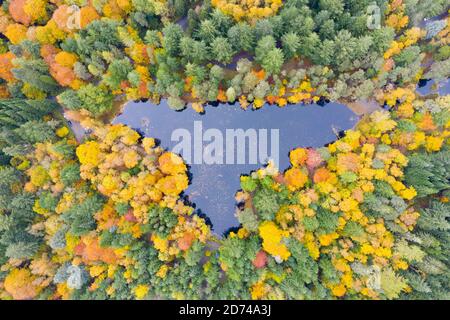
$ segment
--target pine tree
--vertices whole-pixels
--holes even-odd
[[[408,166],[405,171],[405,180],[406,184],[415,188],[419,197],[435,194],[442,190],[450,188],[450,183],[449,179],[450,173],[450,151],[444,151],[446,150],[431,154],[422,153],[411,156],[409,160]]]
[[[70,52],[75,51],[81,58],[90,57],[90,55],[96,51],[101,52],[105,51],[106,52],[110,51],[115,48],[120,48],[122,44],[118,36],[118,22],[111,19],[107,19],[103,20],[97,20],[92,22],[85,28],[79,31],[75,39],[69,38],[65,41],[65,45],[69,45],[72,46],[71,50],[66,50]],[[65,50],[63,43],[62,48]],[[69,44],[71,40],[73,44]]]
[[[252,52],[254,48],[255,40],[254,34],[252,28],[247,22],[241,22],[231,27],[228,31],[228,37],[229,41],[233,46],[236,51],[243,51]]]
[[[160,237],[165,238],[168,236],[177,223],[178,221],[177,215],[169,208],[164,208],[157,206],[155,206],[149,209],[148,218],[148,223],[142,228],[147,232],[154,233]]]
[[[13,69],[12,72],[15,78],[25,83],[27,83],[40,90],[51,95],[57,94],[60,88],[58,84],[50,75],[48,70],[48,66],[43,59],[31,59],[19,58],[15,60],[17,68]]]
[[[276,191],[271,190],[263,188],[256,191],[253,197],[253,204],[258,215],[264,220],[273,220],[280,207],[278,196]]]
[[[338,213],[334,213],[328,210],[321,207],[319,207],[316,216],[319,223],[318,233],[328,234],[331,233],[335,231],[338,225],[338,221],[340,214]]]
[[[0,123],[3,128],[13,129],[29,121],[41,119],[44,115],[54,112],[59,106],[54,102],[49,100],[36,100],[14,99],[0,100]]]
[[[422,229],[427,230],[440,230],[445,231],[450,230],[450,203],[444,203],[437,201],[431,201],[430,206],[421,210],[421,214],[420,218],[418,222],[418,226]]]
[[[19,128],[14,129],[14,133],[21,139],[23,143],[32,144],[49,141],[53,141],[56,137],[53,124],[40,120],[33,120],[21,125]]]
[[[214,59],[223,64],[229,64],[231,61],[235,53],[231,44],[228,40],[227,38],[220,37],[216,37],[218,38],[215,38],[211,45],[212,51],[214,58]]]
[[[410,156],[408,166],[405,171],[405,180],[407,184],[413,186],[417,191],[419,196],[423,198],[419,208],[420,215],[412,238],[426,254],[422,260],[413,262],[413,267],[406,272],[406,278],[414,291],[404,298],[419,299],[448,299],[449,295],[450,271],[450,266],[448,255],[450,248],[450,237],[448,231],[450,227],[450,204],[439,200],[436,196],[447,196],[449,192],[449,150],[444,150],[433,154],[421,153]]]
[[[292,32],[291,33],[287,33],[283,35],[282,40],[282,45],[284,54],[287,60],[297,55],[297,52],[300,46],[300,38],[296,33]]]
[[[238,212],[237,217],[239,221],[245,229],[252,232],[256,232],[258,228],[259,222],[257,217],[253,210],[248,208],[246,208],[243,210]]]
[[[64,184],[66,186],[70,186],[76,182],[80,179],[80,166],[77,164],[69,164],[62,168],[60,174],[61,180]]]
[[[276,42],[273,36],[269,35],[262,38],[258,41],[257,46],[255,50],[255,57],[256,61],[260,64],[262,64],[268,53],[269,52],[275,49],[276,49]]]
[[[133,70],[133,66],[129,60],[125,58],[120,60],[115,60],[109,65],[107,73],[103,79],[106,84],[113,90],[119,89],[120,85],[123,81],[127,80],[128,74]]]
[[[70,232],[74,235],[82,235],[96,228],[96,222],[94,218],[94,214],[99,211],[103,207],[104,201],[99,195],[94,195],[87,198],[79,204],[74,205],[68,210],[61,215],[62,220],[67,223],[70,227]]]
[[[38,250],[39,248],[39,243],[37,242],[14,242],[16,243],[11,243],[7,248],[5,252],[5,255],[10,258],[15,259],[19,259],[32,258]]]
[[[405,279],[401,276],[397,275],[391,268],[384,268],[381,273],[380,281],[381,287],[383,291],[383,295],[388,299],[394,299],[400,297],[401,291],[407,288],[407,284]]]
[[[366,233],[365,233],[364,229],[361,225],[356,222],[352,221],[349,221],[345,226],[343,230],[343,235],[347,237],[349,237],[357,241],[363,237],[364,237]]]
[[[0,167],[0,210],[7,210],[9,207],[14,197],[14,192],[13,194],[12,188],[17,185],[20,185],[21,180],[21,176],[20,172],[13,168],[9,166]]]
[[[177,24],[171,24],[173,23],[166,25],[162,31],[164,36],[163,40],[164,44],[163,44],[165,49],[169,55],[173,56],[177,56],[178,55],[180,51],[180,46],[179,48],[180,41],[183,36],[183,31],[181,27]]]

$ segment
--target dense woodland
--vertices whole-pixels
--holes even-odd
[[[241,1],[247,3],[260,3],[251,8],[227,6],[228,1],[211,1],[97,0],[88,5],[87,1],[49,1],[16,0],[3,2],[0,30],[4,35],[2,61],[3,94],[18,98],[39,99],[55,96],[64,107],[71,110],[86,110],[96,117],[111,110],[115,100],[159,99],[166,96],[171,107],[178,110],[184,108],[187,102],[195,102],[194,108],[202,109],[201,104],[210,101],[240,101],[243,106],[253,103],[255,108],[261,107],[265,101],[283,106],[288,103],[309,102],[324,97],[334,100],[352,100],[371,97],[390,83],[401,85],[416,81],[425,72],[421,68],[425,56],[431,54],[438,65],[432,70],[425,70],[426,78],[445,78],[449,71],[448,60],[450,53],[447,43],[421,42],[430,39],[447,27],[444,19],[427,25],[425,31],[415,27],[414,22],[445,12],[446,0],[409,1],[376,1],[380,9],[380,28],[368,28],[368,8],[374,1],[364,0],[351,1],[335,0],[308,1],[304,0],[276,1]],[[78,11],[68,5],[83,5]]]
[[[115,0],[11,0],[1,2],[0,18],[0,299],[449,299],[450,200],[450,95],[420,95],[415,91],[420,80],[432,80],[438,85],[450,76],[450,22],[446,0],[286,0],[247,1]],[[154,138],[144,137],[127,126],[107,124],[106,118],[120,111],[120,105],[127,100],[150,100],[158,103],[163,97],[175,111],[189,106],[202,113],[207,102],[238,102],[246,109],[331,100],[345,102],[374,100],[385,108],[364,116],[358,125],[333,143],[321,148],[296,148],[289,153],[291,167],[282,173],[271,164],[241,177],[241,189],[236,194],[239,228],[220,238],[211,231],[207,223],[182,196],[189,184],[188,169],[182,158],[159,147]],[[77,142],[64,116],[78,119],[92,134]],[[377,4],[381,23],[368,25],[368,6]]]

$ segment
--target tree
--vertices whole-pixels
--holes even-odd
[[[447,24],[446,20],[440,20],[436,21],[432,21],[428,23],[427,23],[425,27],[427,32],[426,37],[427,40],[429,40],[436,36],[437,35],[447,26]]]
[[[447,46],[440,47],[437,52],[435,56],[435,58],[437,61],[441,61],[448,60],[450,57],[450,45],[445,45]]]
[[[162,31],[163,35],[163,45],[168,54],[172,56],[176,56],[178,55],[180,51],[180,46],[179,48],[180,41],[183,36],[183,29],[177,24],[170,23],[164,27]]]
[[[421,153],[410,157],[408,165],[405,171],[405,180],[406,184],[413,187],[417,192],[419,197],[435,194],[441,190],[450,188],[450,184],[448,180],[448,176],[450,171],[450,151],[442,151],[440,152],[431,154]]]
[[[226,92],[226,94],[228,102],[232,103],[235,102],[236,98],[236,89],[235,91],[234,87],[229,87]]]
[[[245,228],[250,231],[254,232],[258,230],[259,221],[255,213],[251,209],[247,208],[238,212],[237,216],[239,221],[243,226]]]
[[[199,84],[205,80],[207,73],[206,67],[191,63],[187,63],[186,66],[186,70],[185,68],[186,75],[193,78],[193,83],[195,84]]]
[[[236,70],[238,73],[242,75],[247,73],[251,71],[252,66],[252,62],[246,58],[240,58],[237,63]]]
[[[251,27],[248,23],[244,22],[239,23],[234,25],[228,30],[228,37],[229,41],[233,46],[236,51],[242,51],[252,52],[254,47],[255,39],[253,31]]]
[[[218,62],[225,64],[229,64],[232,60],[235,53],[232,46],[229,41],[225,38],[221,37],[217,37],[219,38],[215,38],[211,45],[213,55]]]
[[[353,63],[355,56],[356,48],[358,44],[358,40],[352,37],[351,33],[346,30],[341,30],[336,36],[334,40],[334,51],[335,53],[334,58],[332,61],[332,65],[338,67],[339,70],[342,71],[350,69]]]
[[[81,58],[90,57],[95,52],[102,52],[104,51],[109,52],[114,48],[119,48],[123,45],[119,38],[117,29],[119,24],[118,22],[111,19],[106,19],[102,20],[96,20],[91,23],[85,28],[80,30],[75,38],[68,38],[65,42],[65,44],[72,47]],[[72,52],[72,50],[63,50]]]
[[[206,43],[212,43],[213,40],[218,36],[220,36],[220,34],[216,28],[212,20],[202,20],[197,35],[198,38]]]
[[[66,186],[70,186],[76,182],[80,179],[80,166],[77,164],[69,164],[65,166],[61,170],[60,174],[61,180],[64,184]]]
[[[162,208],[158,206],[153,206],[155,207],[150,208],[148,214],[148,223],[143,227],[144,231],[156,234],[158,237],[165,238],[170,234],[172,230],[178,222],[177,216],[171,209],[167,208]]]
[[[147,30],[145,35],[144,40],[145,44],[146,44],[153,47],[158,48],[161,46],[161,40],[159,35],[160,35],[159,31],[155,30]]]
[[[273,36],[265,36],[259,40],[257,46],[255,50],[255,58],[258,63],[262,64],[263,61],[269,51],[276,48],[276,44],[275,40]]]
[[[389,27],[382,27],[382,28],[374,30],[371,34],[373,40],[373,44],[372,46],[375,51],[380,54],[386,52],[384,51],[388,50],[395,36],[395,30]]]
[[[314,59],[316,53],[320,51],[319,47],[321,42],[321,41],[317,33],[312,33],[305,37],[301,37],[301,45],[299,49],[299,54],[306,57],[312,59],[310,58]]]
[[[186,102],[181,99],[182,98],[171,96],[169,96],[167,100],[168,106],[172,109],[179,111],[185,108],[186,104]]]
[[[335,18],[341,15],[344,11],[344,2],[341,0],[319,0],[319,6],[320,10],[325,10],[329,12]]]
[[[297,55],[297,52],[300,46],[300,38],[296,33],[290,32],[291,33],[287,33],[282,36],[282,46],[284,54],[287,60],[288,59],[292,58]]]
[[[0,123],[3,128],[7,128],[11,129],[19,126],[24,123],[28,121],[40,119],[45,115],[49,114],[56,110],[58,106],[55,102],[48,100],[41,100],[43,101],[36,100],[14,99],[10,99],[6,100],[0,100]]]
[[[418,227],[424,230],[430,231],[437,230],[446,231],[450,230],[450,210],[449,212],[450,207],[449,204],[436,201],[431,201],[430,206],[421,210],[420,220],[418,220]]]
[[[260,99],[264,99],[265,97],[268,93],[270,89],[270,86],[268,82],[264,80],[259,82],[253,91],[253,94],[255,98]]]
[[[315,25],[312,15],[311,11],[305,6],[303,6],[302,9],[292,8],[286,9],[288,10],[283,10],[281,18],[286,25],[285,28],[285,32],[296,32],[299,36],[303,37],[307,37],[314,31]]]
[[[188,12],[187,15],[187,19],[188,25],[187,30],[186,30],[189,35],[192,35],[195,29],[196,30],[198,28],[200,21],[198,15],[195,10],[191,8]]]
[[[255,207],[256,212],[262,220],[273,220],[280,207],[279,200],[277,193],[268,189],[262,188],[255,192],[255,194],[253,197],[253,203]]]
[[[56,81],[50,76],[47,64],[41,59],[31,59],[19,58],[15,60],[16,67],[12,71],[15,78],[29,84],[38,89],[46,93],[54,95],[58,92],[59,87]]]
[[[39,243],[37,242],[30,242],[26,241],[28,242],[21,242],[11,243],[7,248],[5,252],[5,256],[9,258],[16,259],[29,259],[33,257],[35,255],[39,248]]]
[[[444,8],[449,4],[444,0],[406,0],[402,2],[404,2],[406,7],[407,14],[411,17],[410,19],[416,24],[420,22],[425,18],[430,18],[440,14]]]
[[[420,47],[416,46],[410,46],[401,51],[398,55],[394,56],[394,61],[396,62],[396,66],[400,66],[402,67],[407,66],[413,63],[417,58],[420,54]]]
[[[271,22],[267,19],[263,19],[257,21],[254,28],[254,32],[256,40],[258,41],[264,37],[271,36],[273,36],[273,27]]]
[[[52,124],[41,120],[34,120],[23,124],[18,128],[14,130],[15,134],[20,137],[23,142],[31,144],[48,141],[53,141],[56,137]]]
[[[119,89],[122,82],[123,81],[127,80],[128,74],[133,70],[133,66],[129,60],[125,58],[120,60],[115,60],[109,65],[107,73],[102,80],[113,90]]]
[[[181,55],[185,58],[190,62],[201,63],[205,61],[209,58],[209,54],[207,45],[202,41],[197,41],[189,37],[183,37],[180,42]]]
[[[318,26],[318,34],[320,35],[321,39],[331,39],[335,36],[336,32],[335,27],[335,23],[331,16],[330,12],[326,10],[325,10],[318,12],[318,13],[314,18],[315,25]]]
[[[437,61],[431,65],[431,67],[429,71],[425,73],[424,78],[428,79],[432,79],[436,81],[437,82],[445,81],[450,73],[450,59],[448,59],[441,61]]]
[[[258,77],[252,72],[248,72],[244,77],[242,83],[242,89],[243,93],[250,93],[260,81]]]
[[[232,19],[227,15],[223,14],[221,10],[217,9],[212,12],[211,16],[211,20],[217,31],[219,32],[221,36],[225,36],[233,23]]]
[[[14,268],[6,277],[4,281],[4,285],[5,289],[14,299],[21,300],[27,300],[35,298],[43,288],[35,284],[36,277],[27,269],[18,269]]]
[[[9,175],[14,174],[14,169],[10,168],[0,169],[0,185],[2,188],[0,194],[0,208],[4,211],[0,225],[0,246],[4,246],[5,250],[5,256],[9,258],[20,259],[26,259],[30,258],[37,252],[42,241],[41,236],[33,235],[28,231],[36,216],[33,207],[36,198],[31,194],[23,192],[14,192],[13,188],[17,188],[17,184],[20,180],[20,176],[12,177]]]
[[[83,86],[77,91],[71,90],[67,90],[58,96],[58,101],[64,106],[70,109],[75,110],[85,109],[91,112],[93,115],[98,116],[112,108],[113,101],[114,97],[113,97],[112,93],[102,86],[96,86],[90,83],[84,86]]]
[[[224,69],[217,65],[214,65],[210,70],[210,80],[216,82],[220,82],[223,78],[224,80],[225,73]]]
[[[83,202],[74,205],[66,211],[61,215],[62,220],[67,223],[70,228],[70,232],[75,236],[79,236],[83,235],[96,228],[96,222],[94,218],[94,214],[100,210],[101,210],[104,204],[104,200],[99,195],[95,194],[95,195],[87,197]]]
[[[190,2],[191,1],[181,0],[172,0],[168,3],[172,3],[174,15],[177,17],[183,17],[187,12],[189,8]]]

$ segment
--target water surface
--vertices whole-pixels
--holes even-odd
[[[423,96],[431,94],[438,94],[442,96],[449,94],[450,94],[450,79],[446,79],[448,80],[442,81],[437,87],[435,82],[434,81],[426,80],[420,85],[417,88],[417,92],[421,95]]]
[[[175,129],[185,128],[194,136],[194,121],[201,121],[204,133],[209,128],[217,129],[225,135],[226,129],[268,129],[267,136],[270,143],[270,129],[279,129],[279,166],[283,170],[289,167],[288,152],[295,147],[320,147],[335,140],[337,135],[340,131],[352,128],[358,122],[358,117],[344,105],[330,103],[322,107],[318,105],[293,105],[282,108],[271,106],[265,106],[261,109],[256,111],[242,109],[237,105],[222,104],[216,107],[210,106],[206,107],[206,113],[202,115],[189,108],[181,112],[175,112],[168,107],[166,102],[162,101],[160,105],[131,102],[126,105],[121,115],[117,116],[113,123],[122,123],[140,131],[147,136],[159,139],[162,147],[171,150],[179,142],[170,140]],[[228,229],[239,225],[235,215],[235,202],[234,195],[240,187],[239,178],[241,174],[247,174],[265,164],[259,159],[257,164],[249,164],[248,156],[244,164],[190,164],[191,184],[185,193],[198,211],[208,216],[213,225],[213,230],[220,235]],[[246,144],[245,148],[247,152],[250,146]],[[272,146],[269,142],[269,152]],[[192,153],[194,147],[192,143]]]

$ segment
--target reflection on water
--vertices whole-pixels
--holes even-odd
[[[342,104],[330,103],[323,107],[316,105],[304,105],[289,106],[282,109],[272,106],[266,106],[257,111],[243,110],[237,105],[220,105],[216,107],[207,106],[205,115],[200,115],[190,108],[182,112],[176,112],[170,109],[164,100],[159,106],[148,103],[139,103],[131,102],[126,105],[122,114],[115,119],[112,123],[122,123],[140,131],[147,136],[155,137],[160,140],[163,147],[170,150],[176,145],[177,141],[171,141],[171,137],[174,130],[184,128],[193,133],[194,127],[194,121],[202,121],[203,132],[211,128],[217,129],[225,135],[225,129],[267,129],[269,133],[271,129],[279,129],[279,146],[280,168],[284,170],[289,167],[288,152],[295,147],[319,147],[336,140],[336,136],[340,131],[352,128],[358,120],[357,116]],[[231,227],[237,226],[238,222],[234,215],[235,211],[235,204],[234,195],[239,188],[239,178],[241,174],[247,174],[265,164],[263,163],[255,164],[190,164],[191,184],[185,193],[190,201],[196,205],[197,210],[209,217],[213,225],[213,230],[219,235]]]

